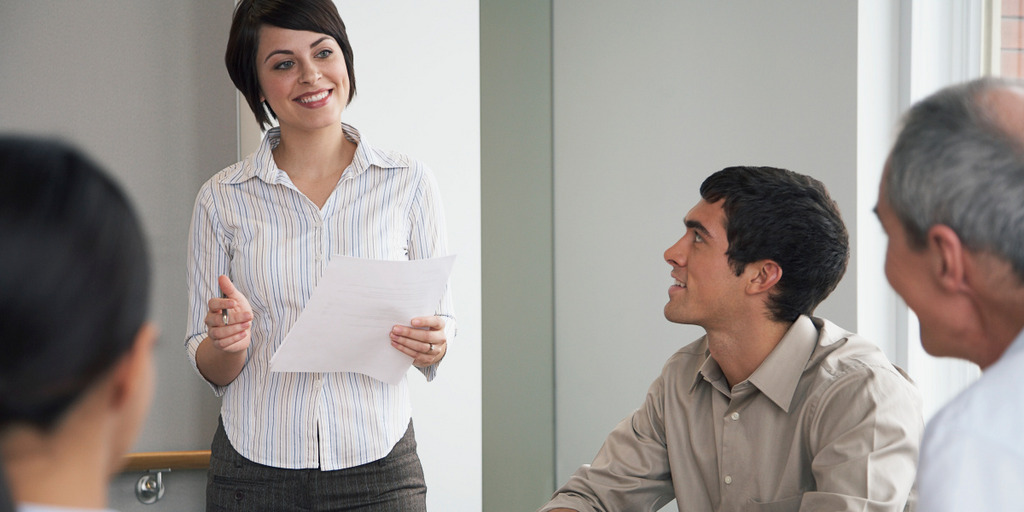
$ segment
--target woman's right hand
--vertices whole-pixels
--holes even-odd
[[[224,297],[211,298],[208,302],[209,309],[204,321],[208,329],[208,336],[214,347],[221,351],[233,353],[244,351],[248,348],[251,338],[250,334],[253,316],[251,307],[246,297],[236,289],[230,280],[225,274],[218,277],[218,283]]]

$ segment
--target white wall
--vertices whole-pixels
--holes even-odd
[[[907,370],[906,308],[889,285],[884,274],[884,263],[887,239],[873,210],[877,202],[878,189],[885,160],[894,138],[899,115],[906,105],[900,95],[901,69],[906,63],[906,55],[902,55],[901,20],[906,13],[901,11],[901,3],[887,0],[859,1],[858,10],[858,94],[857,216],[859,229],[856,249],[858,256],[857,286],[858,316],[857,332],[879,344],[894,363]]]
[[[413,396],[413,414],[419,448],[428,487],[428,509],[435,510],[471,511],[481,509],[481,415],[480,168],[479,8],[476,0],[447,0],[427,3],[414,0],[373,1],[335,0],[346,23],[354,53],[357,94],[342,117],[379,146],[404,152],[431,166],[437,177],[447,215],[450,251],[458,256],[452,282],[459,331],[433,383],[427,384],[420,376],[410,373]]]
[[[755,2],[560,0],[554,3],[554,80],[556,371],[556,479],[561,484],[577,466],[591,460],[611,428],[640,404],[649,385],[671,353],[703,333],[699,328],[669,324],[662,314],[671,277],[661,254],[683,234],[682,216],[698,201],[698,185],[707,175],[728,165],[773,165],[812,175],[824,181],[839,204],[853,239],[856,235],[857,4],[853,2]],[[851,329],[856,328],[855,259],[841,285],[816,313]]]

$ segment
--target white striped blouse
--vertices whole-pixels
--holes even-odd
[[[226,387],[212,386],[222,401],[221,414],[228,438],[239,453],[257,463],[280,468],[345,469],[385,457],[404,434],[412,417],[407,378],[393,386],[359,373],[269,373],[269,360],[305,306],[333,254],[387,260],[421,259],[447,254],[444,216],[435,179],[430,169],[405,155],[373,148],[353,127],[342,124],[347,138],[358,143],[354,158],[321,210],[294,186],[286,173],[276,166],[271,151],[280,141],[279,128],[270,129],[257,151],[215,175],[200,188],[195,204],[189,238],[187,269],[189,308],[186,342],[187,357],[198,374],[195,355],[199,343],[207,336],[204,320],[209,298],[220,296],[216,277],[225,273],[250,302],[254,315],[246,363],[238,377]],[[435,313],[446,317],[446,331],[451,341],[456,329],[450,294],[447,289]],[[436,365],[421,370],[428,380],[434,379]],[[381,343],[389,343],[389,326],[382,326]]]

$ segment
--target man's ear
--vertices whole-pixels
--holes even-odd
[[[748,268],[754,272],[747,284],[746,290],[749,294],[754,295],[766,292],[772,289],[779,281],[782,275],[782,267],[772,260],[762,260],[748,264]]]
[[[941,288],[948,291],[960,291],[966,286],[965,273],[965,249],[959,237],[951,227],[945,225],[937,224],[929,229],[927,235],[927,248],[930,253],[931,273]]]
[[[148,386],[140,386],[141,379],[151,378],[148,374],[153,364],[153,350],[158,334],[158,330],[152,322],[145,322],[136,334],[132,347],[121,358],[116,364],[111,376],[112,381],[111,406],[118,409],[123,407],[129,402],[133,392],[137,392],[141,389],[148,389]]]

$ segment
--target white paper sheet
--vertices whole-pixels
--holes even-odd
[[[452,269],[455,256],[405,261],[388,261],[364,259],[335,255],[299,317],[271,359],[270,372],[358,372],[392,384],[400,382],[414,360],[392,346],[389,335],[393,325],[408,325],[413,317],[434,315]]]

